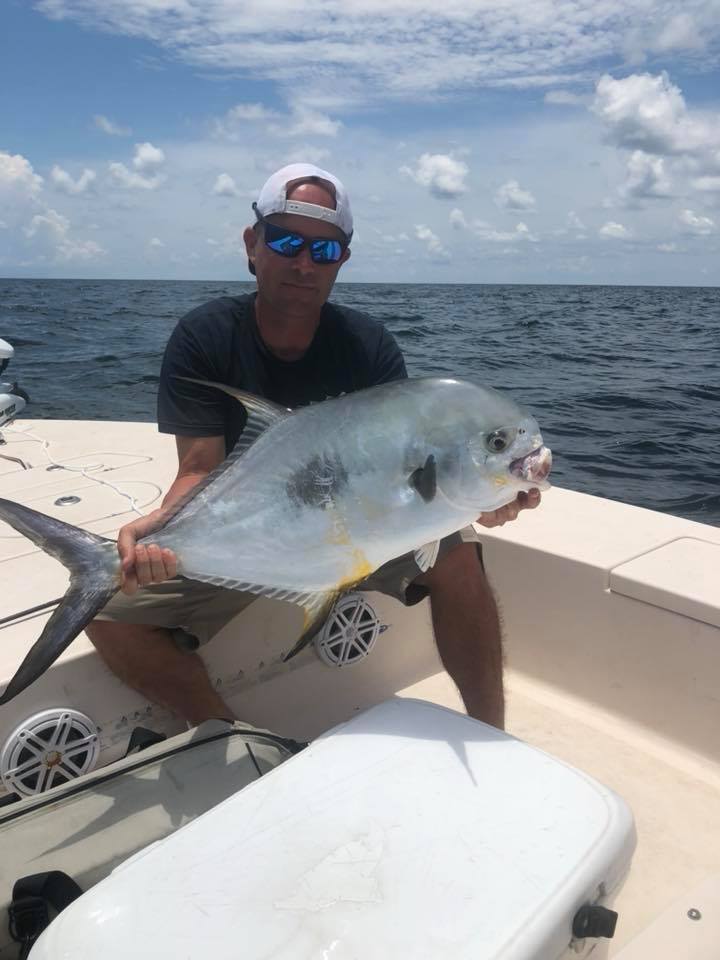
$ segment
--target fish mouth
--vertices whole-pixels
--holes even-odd
[[[522,457],[511,462],[508,469],[512,475],[527,482],[534,483],[541,483],[546,479],[550,472],[552,464],[552,452],[547,446],[541,446]]]

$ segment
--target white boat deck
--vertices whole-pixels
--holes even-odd
[[[635,813],[639,841],[631,872],[617,904],[621,920],[610,952],[624,960],[716,957],[720,948],[720,599],[720,529],[556,489],[548,492],[540,509],[497,531],[485,531],[485,563],[501,604],[507,641],[508,732],[584,770],[622,795]],[[454,686],[442,670],[432,643],[426,605],[407,611],[391,600],[370,596],[388,629],[366,662],[338,671],[324,667],[310,650],[287,665],[278,664],[278,647],[297,622],[295,609],[258,601],[203,652],[210,670],[241,718],[299,738],[313,735],[361,708],[398,692],[462,709]],[[72,466],[91,465],[87,472],[134,495],[143,511],[153,510],[174,474],[174,443],[149,424],[24,422],[5,432],[4,453],[32,463],[31,471],[0,459],[0,494],[107,536],[132,517],[122,496],[77,473],[50,470],[44,450],[26,431],[49,441],[52,459]],[[23,718],[65,696],[94,718],[102,729],[108,760],[134,721],[171,727],[173,722],[110,677],[83,636],[73,643],[56,667],[10,705],[0,708],[0,743]],[[0,618],[63,594],[67,577],[60,566],[0,524]],[[41,613],[0,629],[0,683],[8,680],[48,617]],[[54,501],[69,494],[82,497],[78,504],[57,507]],[[691,907],[703,914],[699,921],[686,916]]]

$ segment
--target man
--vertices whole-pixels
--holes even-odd
[[[109,667],[133,688],[195,724],[212,717],[234,716],[211,684],[200,656],[178,649],[177,635],[208,639],[254,599],[252,595],[177,579],[173,552],[135,543],[158,527],[166,512],[219,465],[235,444],[244,426],[244,410],[232,397],[180,378],[222,382],[262,396],[292,408],[406,376],[404,359],[392,336],[378,323],[357,312],[327,303],[340,267],[350,256],[352,217],[345,187],[331,174],[309,164],[293,164],[270,176],[254,206],[257,222],[243,233],[250,270],[257,278],[257,295],[211,301],[182,318],[170,339],[163,362],[158,403],[159,430],[176,435],[179,469],[161,509],[122,528],[118,540],[124,587],[86,631]],[[470,715],[502,728],[504,723],[501,638],[496,606],[482,567],[477,535],[471,527],[444,540],[434,567],[422,575],[411,555],[391,562],[371,576],[361,588],[379,589],[411,605],[429,594],[436,641],[444,666],[457,685]],[[540,492],[535,491],[478,521],[489,528],[515,518],[522,508],[537,506]]]

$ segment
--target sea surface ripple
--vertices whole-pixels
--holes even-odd
[[[338,284],[333,300],[360,309],[383,321],[395,335],[406,356],[410,375],[457,376],[505,390],[533,411],[554,454],[554,484],[720,526],[720,288],[481,285],[432,285]],[[167,281],[0,280],[0,337],[12,343],[17,353],[4,378],[14,377],[32,398],[24,417],[153,421],[162,351],[177,319],[188,310],[214,297],[252,291],[252,283]]]

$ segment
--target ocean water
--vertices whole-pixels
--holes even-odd
[[[388,325],[406,355],[410,375],[453,375],[506,390],[533,411],[554,454],[554,484],[720,526],[720,288],[616,287],[504,285],[433,285],[339,284],[332,299],[370,313]],[[154,421],[159,368],[164,346],[177,319],[188,310],[214,297],[252,291],[252,283],[152,281],[0,280],[0,335],[17,349],[6,375],[18,380],[33,400],[23,415],[33,418],[68,418]]]

